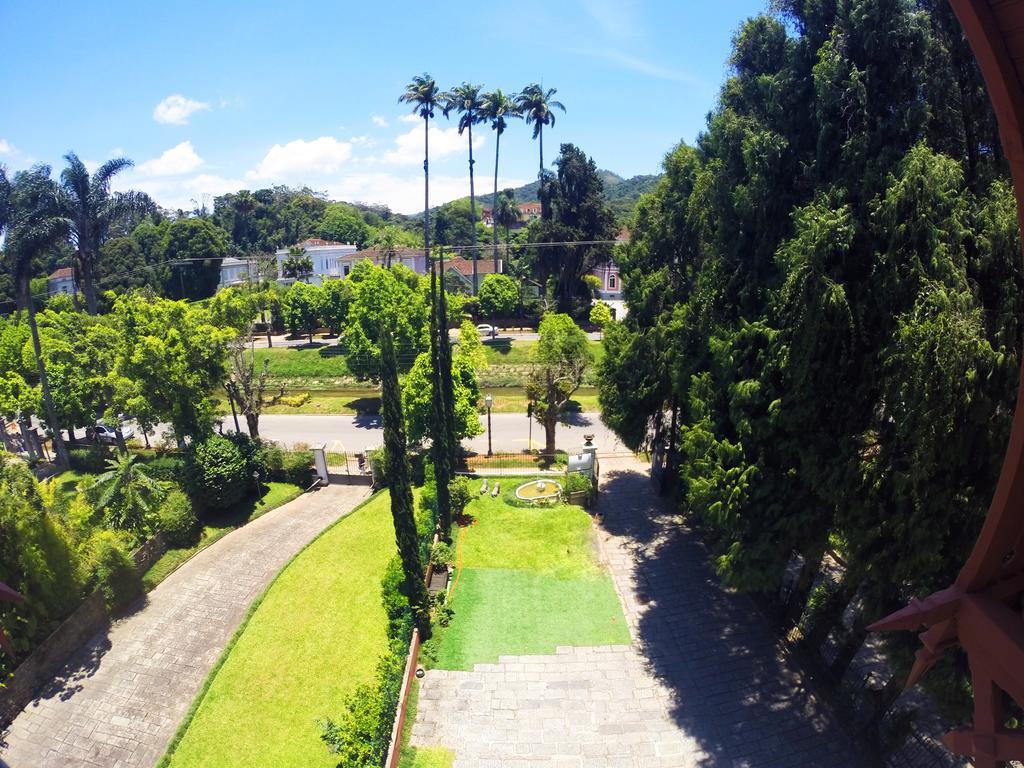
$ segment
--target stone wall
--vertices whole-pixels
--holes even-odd
[[[6,681],[6,687],[0,690],[0,727],[6,727],[20,711],[30,703],[39,689],[56,675],[67,662],[69,658],[91,638],[108,626],[109,620],[101,591],[96,590],[45,640],[16,668],[12,677]]]
[[[6,727],[20,711],[28,705],[43,686],[57,676],[73,655],[94,636],[107,628],[109,619],[101,590],[96,590],[47,638],[27,657],[19,665],[0,691],[0,729]],[[141,577],[167,550],[166,541],[160,533],[132,552],[137,574]]]

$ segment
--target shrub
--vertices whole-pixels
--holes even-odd
[[[584,474],[579,472],[571,472],[566,475],[563,487],[563,493],[566,498],[572,493],[581,491],[587,493],[588,499],[594,490],[592,480]]]
[[[307,392],[285,395],[278,398],[276,404],[287,407],[298,408],[308,403],[311,399],[311,393]]]
[[[200,500],[205,508],[220,510],[229,508],[240,501],[251,490],[252,480],[247,474],[247,467],[245,459],[236,445],[224,437],[213,436],[193,447],[189,469],[190,475],[190,483],[193,499]]]
[[[169,546],[174,547],[186,547],[194,543],[198,529],[198,521],[193,511],[191,502],[185,494],[178,490],[174,490],[169,493],[158,512],[158,530],[162,532]]]
[[[226,438],[237,447],[246,463],[246,475],[251,478],[255,476],[264,484],[269,478],[269,470],[262,447],[261,441],[255,440],[245,433],[229,432]]]
[[[400,557],[395,554],[388,563],[381,581],[381,601],[388,619],[387,633],[389,640],[399,645],[407,641],[411,634],[413,626],[412,614],[404,587],[405,583],[405,576]]]
[[[383,448],[368,450],[368,456],[373,476],[374,485],[378,487],[382,487],[386,485],[386,474],[385,469],[386,457]]]
[[[146,468],[149,474],[153,479],[165,482],[170,482],[182,487],[186,486],[188,479],[187,465],[184,457],[168,455],[155,458],[146,463]]]
[[[363,768],[382,765],[388,748],[400,693],[404,663],[401,655],[391,652],[384,655],[379,661],[374,685],[361,685],[345,701],[345,709],[337,723],[330,719],[318,721],[321,729],[321,738],[331,753],[338,756],[338,768]]]
[[[473,497],[472,491],[469,481],[464,477],[458,477],[450,481],[449,488],[451,503],[451,510],[453,518],[457,518],[461,517],[466,506]]]
[[[141,581],[136,572],[133,560],[118,535],[111,531],[99,531],[93,537],[91,543],[91,562],[93,576],[97,585],[104,595],[105,602],[110,610],[115,610],[129,604],[141,591]]]
[[[286,482],[305,488],[311,483],[313,471],[313,456],[311,451],[307,450],[285,451],[273,443],[264,443],[261,448],[262,459],[268,470],[269,480],[277,482]]]
[[[98,474],[106,471],[108,461],[113,458],[114,452],[102,446],[93,446],[89,448],[77,448],[69,451],[69,461],[71,469],[83,473]]]
[[[432,546],[430,557],[430,562],[436,567],[447,567],[455,561],[455,552],[453,546],[443,541],[440,541]]]

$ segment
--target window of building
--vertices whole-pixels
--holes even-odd
[[[617,290],[617,278],[615,274],[610,274],[608,278],[608,285],[610,290]]]

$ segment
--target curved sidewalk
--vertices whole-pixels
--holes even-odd
[[[253,521],[196,555],[152,591],[142,607],[93,638],[20,715],[0,740],[0,768],[51,768],[76,766],[112,768],[150,768],[158,761],[207,675],[250,606],[290,558],[332,522],[347,513],[369,494],[363,486],[331,486],[303,496]]]

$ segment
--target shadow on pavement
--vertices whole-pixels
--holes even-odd
[[[658,497],[645,472],[620,466],[604,469],[598,511],[602,516],[602,527],[613,536],[624,537],[635,566],[633,587],[639,614],[637,640],[652,673],[672,692],[669,715],[679,728],[697,740],[706,754],[700,766],[827,766],[839,768],[867,765],[827,708],[815,698],[789,666],[773,632],[748,597],[726,590],[716,577],[707,550],[666,501]]]

